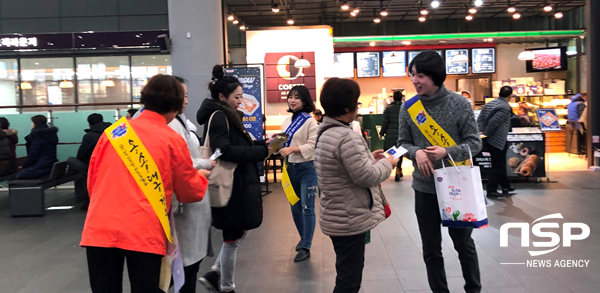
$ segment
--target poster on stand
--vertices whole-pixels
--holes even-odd
[[[546,177],[545,161],[545,154],[546,150],[544,137],[544,133],[509,133],[507,137],[508,142],[508,147],[506,151],[507,177]]]
[[[538,120],[540,123],[540,127],[542,131],[562,131],[561,127],[559,123],[559,119],[555,109],[536,109],[536,113],[538,118]]]
[[[263,117],[262,88],[262,79],[260,67],[235,67],[225,69],[225,75],[237,77],[242,85],[243,92],[242,101],[238,109],[245,114],[242,120],[244,126],[253,140],[260,140],[264,138]],[[263,174],[263,164],[262,161],[259,165],[259,174]]]

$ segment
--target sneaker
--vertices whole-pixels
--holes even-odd
[[[310,256],[310,251],[306,249],[301,249],[298,253],[294,259],[294,262],[300,262],[305,260],[309,258]]]
[[[295,249],[295,251],[300,251],[302,247],[302,240],[300,240],[296,246]]]
[[[488,190],[487,195],[487,197],[490,198],[495,198],[495,199],[503,197],[504,196],[496,191],[493,191],[489,192]]]
[[[212,293],[220,293],[220,287],[219,282],[220,277],[219,273],[218,273],[214,271],[207,272],[204,276],[199,278],[200,284],[202,284],[205,289]]]

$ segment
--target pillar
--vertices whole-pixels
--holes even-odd
[[[600,24],[596,16],[600,15],[600,1],[596,0],[586,0],[586,46],[587,68],[587,82],[588,106],[586,110],[588,111],[586,126],[587,124],[588,163],[592,165],[594,161],[592,147],[600,147],[600,143],[594,143],[592,140],[600,138],[600,58],[599,54],[600,44]]]
[[[211,78],[212,67],[217,64],[224,64],[224,24],[222,4],[222,0],[168,0],[169,24],[169,33],[172,41],[171,60],[174,75],[180,76],[188,80],[188,105],[184,113],[197,127],[196,113],[205,98],[209,98],[210,96],[207,86]]]

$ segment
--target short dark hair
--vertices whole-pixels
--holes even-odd
[[[499,96],[505,98],[512,96],[513,91],[512,87],[508,86],[504,86],[500,89]]]
[[[31,121],[32,121],[35,127],[36,127],[48,124],[47,123],[47,119],[45,116],[41,115],[36,115],[32,117],[31,116]]]
[[[4,117],[0,117],[0,129],[9,129],[10,125],[9,121]]]
[[[138,109],[132,108],[131,108],[127,110],[127,114],[128,112],[132,118],[138,111]]]
[[[287,98],[289,99],[292,93],[296,92],[303,104],[303,107],[302,112],[311,113],[315,110],[315,106],[309,91],[307,87],[303,86],[294,86],[289,92]],[[292,113],[293,111],[292,109],[288,107],[287,113],[288,112]]]
[[[97,113],[93,113],[88,116],[87,120],[90,126],[92,126],[97,124],[103,122],[103,117],[102,115]]]
[[[441,87],[446,79],[446,74],[444,60],[437,52],[430,50],[423,52],[419,54],[410,62],[409,69],[409,73],[412,75],[418,73],[422,73],[431,78],[436,86]],[[413,72],[413,65],[414,67],[416,72]]]
[[[213,68],[211,81],[208,85],[208,89],[209,89],[211,93],[211,97],[216,100],[219,100],[219,94],[222,94],[227,99],[241,84],[237,78],[232,76],[224,76],[224,72],[221,65],[215,65]]]
[[[141,92],[141,102],[146,110],[150,110],[159,114],[163,114],[173,112],[179,112],[182,110],[184,101],[184,93],[182,85],[175,77],[167,75],[158,74],[152,77],[144,87]]]
[[[401,91],[395,91],[393,94],[393,100],[396,101],[402,101],[402,99],[404,96]]]
[[[333,118],[338,117],[357,110],[358,104],[358,99],[360,96],[360,87],[354,80],[335,78],[331,78],[326,81],[321,90],[320,99],[321,104],[327,116]]]

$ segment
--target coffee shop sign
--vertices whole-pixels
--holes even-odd
[[[0,47],[9,47],[22,48],[33,47],[37,47],[38,42],[36,37],[27,38],[25,37],[17,37],[11,38],[5,37],[7,38],[1,38],[0,41]]]

